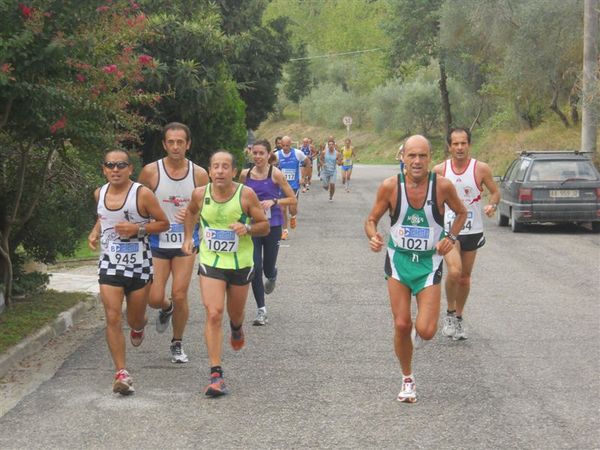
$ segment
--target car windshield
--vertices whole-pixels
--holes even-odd
[[[598,177],[592,167],[591,162],[578,160],[550,160],[546,161],[542,160],[538,160],[533,163],[529,178],[530,181],[556,181],[561,182],[570,179],[575,179],[595,181]]]

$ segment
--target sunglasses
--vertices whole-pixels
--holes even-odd
[[[103,163],[104,167],[111,170],[115,168],[115,167],[120,170],[124,169],[130,165],[130,163],[122,161],[116,162],[112,162],[108,161]]]

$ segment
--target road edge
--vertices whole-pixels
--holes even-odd
[[[14,367],[24,359],[40,350],[53,338],[59,336],[71,328],[77,323],[80,322],[87,312],[97,307],[100,302],[100,298],[99,294],[90,294],[89,299],[80,302],[66,311],[61,312],[53,322],[44,326],[36,332],[28,336],[2,354],[0,354],[0,379],[5,377],[10,371]]]

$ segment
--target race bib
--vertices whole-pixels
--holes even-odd
[[[428,227],[410,226],[399,226],[391,231],[391,237],[396,247],[403,250],[417,251],[431,251],[434,247],[433,228]]]
[[[287,181],[294,181],[296,177],[296,171],[293,169],[281,169],[282,172]]]
[[[235,252],[238,250],[239,240],[239,236],[232,230],[209,228],[204,228],[204,234],[205,244],[210,251],[219,252]]]
[[[184,234],[184,224],[178,223],[172,223],[169,230],[165,232],[159,234],[159,248],[181,248],[183,242]]]
[[[446,210],[446,231],[449,231],[456,217],[455,211],[450,210]],[[461,231],[466,230],[470,231],[473,226],[473,211],[468,211],[467,218],[461,230]]]
[[[141,264],[143,259],[143,251],[141,242],[118,242],[110,241],[106,247],[106,253],[108,256],[111,264],[123,266],[131,267],[137,264]]]

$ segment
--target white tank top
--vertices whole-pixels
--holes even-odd
[[[195,187],[194,170],[193,163],[187,159],[188,166],[188,170],[185,176],[179,179],[175,179],[169,176],[165,168],[163,159],[156,161],[159,175],[158,183],[154,191],[161,207],[169,219],[170,227],[166,232],[159,233],[158,235],[151,235],[150,240],[151,247],[178,249],[182,246],[184,234],[184,224],[175,222],[176,214],[179,210],[186,209],[191,199],[192,193]],[[194,245],[198,247],[198,225],[196,225],[194,232]]]
[[[137,192],[143,185],[133,182],[123,204],[119,209],[110,209],[106,207],[105,199],[109,184],[105,184],[100,191],[97,211],[101,226],[100,247],[99,274],[121,276],[129,278],[139,278],[147,281],[153,273],[150,249],[146,238],[142,239],[135,238],[123,239],[115,232],[114,228],[117,223],[124,222],[129,222],[137,224],[147,224],[151,218],[141,215],[138,209],[137,200]]]
[[[467,218],[463,227],[459,234],[464,235],[482,233],[483,231],[482,209],[481,204],[482,202],[481,189],[477,184],[475,177],[476,159],[471,158],[465,171],[459,174],[455,173],[452,167],[451,160],[446,160],[444,168],[444,177],[448,178],[454,185],[460,198],[467,209]],[[448,207],[446,207],[444,221],[445,229],[448,233],[455,218],[455,213]]]

